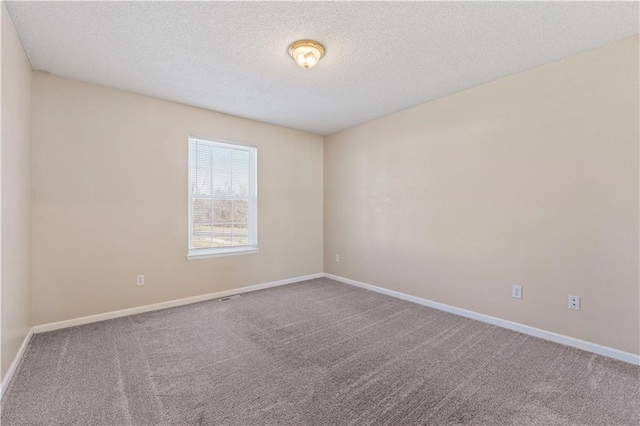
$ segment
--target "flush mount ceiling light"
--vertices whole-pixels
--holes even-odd
[[[324,54],[324,47],[320,44],[311,40],[299,40],[290,45],[289,52],[298,65],[306,69],[315,66]]]

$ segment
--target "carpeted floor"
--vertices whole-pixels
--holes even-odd
[[[95,425],[154,424],[269,425],[468,424],[475,425],[640,424],[640,368],[624,363],[328,280],[321,279],[245,294],[229,301],[211,301],[35,335],[2,402],[1,425],[56,424]]]

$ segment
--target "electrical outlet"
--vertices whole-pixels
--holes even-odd
[[[512,288],[512,297],[518,299],[522,299],[522,287],[518,285],[513,285]]]
[[[340,256],[341,255],[337,254],[335,256],[335,262],[339,263],[340,261]]]
[[[136,285],[139,286],[145,285],[144,284],[144,275],[137,275],[136,281]]]
[[[580,298],[579,296],[575,296],[569,295],[568,298],[568,309],[573,310],[580,310]]]

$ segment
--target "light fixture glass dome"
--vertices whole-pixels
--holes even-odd
[[[298,65],[306,69],[315,66],[320,59],[324,54],[324,50],[323,46],[316,42],[311,40],[301,40],[292,44],[289,48],[289,52]]]

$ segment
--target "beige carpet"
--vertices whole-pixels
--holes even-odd
[[[226,302],[212,301],[35,335],[2,402],[2,425],[57,424],[94,425],[154,424],[269,425],[339,425],[343,424],[430,425],[459,424],[481,425],[640,424],[640,368],[631,365],[328,280],[320,279],[242,295]]]

